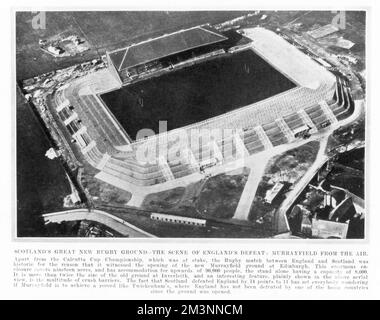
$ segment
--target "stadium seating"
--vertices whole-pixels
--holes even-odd
[[[55,99],[58,114],[62,121],[68,120],[72,111],[63,106],[72,105],[82,124],[76,122],[68,126],[69,134],[74,135],[81,130],[80,136],[85,145],[82,149],[84,157],[89,164],[118,179],[139,186],[149,186],[165,182],[172,177],[179,179],[198,171],[202,163],[217,159],[216,164],[234,161],[242,142],[249,155],[257,153],[289,142],[290,133],[305,125],[306,120],[315,125],[316,129],[321,129],[324,124],[328,125],[332,115],[338,120],[342,120],[352,114],[354,110],[354,103],[349,89],[344,81],[337,77],[335,87],[331,85],[330,78],[321,73],[319,87],[315,89],[300,86],[264,100],[198,123],[182,128],[190,135],[191,130],[223,128],[241,129],[242,133],[237,141],[232,130],[230,135],[224,136],[213,144],[189,145],[187,151],[191,153],[195,160],[189,161],[184,153],[175,158],[170,152],[161,158],[165,166],[159,163],[143,163],[138,160],[136,150],[148,143],[152,143],[157,148],[157,137],[169,137],[175,134],[175,130],[130,143],[131,151],[121,151],[115,147],[129,144],[131,140],[113,117],[111,113],[96,94],[102,91],[109,90],[114,86],[107,77],[98,77],[74,82],[70,85],[56,92]],[[332,112],[326,112],[326,105],[320,102],[325,101]],[[304,119],[299,114],[299,110],[304,110]],[[216,153],[222,153],[223,159]],[[171,170],[169,174],[164,170]]]

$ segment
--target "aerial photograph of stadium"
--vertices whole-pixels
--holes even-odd
[[[365,180],[366,76],[366,11],[15,11],[15,18],[15,168],[15,238],[99,238],[316,239],[366,239]]]

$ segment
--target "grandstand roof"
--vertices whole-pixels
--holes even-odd
[[[119,71],[171,55],[192,49],[220,42],[228,39],[225,37],[212,28],[206,25],[207,26],[199,26],[169,34],[156,38],[141,42],[137,44],[121,49],[109,53],[110,58],[116,69]]]

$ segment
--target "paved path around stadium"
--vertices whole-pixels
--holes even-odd
[[[248,158],[246,164],[251,170],[234,215],[234,219],[248,220],[250,209],[267,163],[271,158],[284,152],[291,149],[296,148],[313,140],[301,140],[293,143],[278,146],[278,147],[265,151],[257,155]],[[288,228],[285,213],[304,188],[327,159],[325,154],[328,138],[333,131],[342,126],[357,120],[363,111],[364,105],[364,101],[355,101],[356,108],[353,114],[349,117],[341,121],[330,127],[328,131],[313,135],[313,139],[315,141],[320,140],[320,148],[315,161],[293,190],[288,194],[286,199],[282,204],[279,210],[278,220],[277,222],[278,228],[284,231]]]
[[[355,100],[355,110],[353,114],[349,117],[339,122],[334,126],[332,126],[328,132],[320,136],[320,148],[315,161],[302,178],[288,195],[277,211],[277,229],[278,233],[286,232],[289,231],[289,227],[286,215],[286,213],[293,203],[295,202],[299,195],[309,183],[318,171],[328,159],[328,156],[325,154],[329,136],[332,132],[338,128],[358,120],[364,110],[365,106],[365,102],[362,100]]]
[[[248,220],[249,215],[251,206],[255,196],[259,184],[262,178],[265,168],[270,157],[269,153],[264,153],[259,155],[252,160],[250,160],[250,166],[249,164],[250,172],[240,199],[233,218],[241,220]]]
[[[46,223],[52,222],[53,223],[60,223],[66,221],[88,220],[93,221],[100,223],[121,234],[128,237],[138,238],[145,237],[155,237],[155,236],[138,228],[122,219],[100,210],[95,210],[89,211],[85,209],[77,209],[75,210],[70,210],[51,213],[46,214],[42,215]]]
[[[243,191],[236,210],[235,212],[234,219],[247,220],[250,212],[251,205],[254,199],[256,194],[257,188],[261,180],[268,162],[270,159],[287,151],[301,146],[312,141],[317,141],[325,137],[327,141],[329,134],[324,133],[314,135],[312,140],[296,140],[295,142],[277,146],[277,147],[270,149],[252,157],[248,158],[246,165],[251,171]],[[326,147],[326,143],[323,147],[321,146],[322,150],[324,151]],[[333,132],[329,129],[329,133]]]
[[[310,141],[320,139],[325,136],[328,136],[337,128],[357,120],[361,113],[364,105],[362,101],[355,101],[356,104],[355,111],[350,117],[341,121],[330,127],[328,131],[324,131],[313,135],[311,140],[301,140],[288,144],[280,145],[276,147],[252,156],[243,160],[239,160],[227,164],[223,166],[216,167],[209,171],[212,176],[246,166],[250,168],[252,167],[250,175],[252,174],[257,178],[255,179],[250,177],[247,179],[259,180],[259,171],[256,166],[259,161],[257,159],[269,159],[274,156],[300,146]],[[154,185],[141,187],[105,173],[101,171],[95,177],[105,182],[132,193],[132,197],[128,203],[131,206],[140,207],[148,194],[166,191],[178,187],[184,187],[189,184],[200,180],[204,178],[204,175],[197,173],[177,179]],[[255,184],[253,181],[248,184],[248,180],[246,186],[242,194],[249,203],[245,205],[245,213],[243,214],[242,203],[239,209],[242,213],[236,215],[246,220],[249,213],[249,209],[246,209],[252,204],[249,201],[253,196],[244,195],[244,192],[249,193],[250,189],[253,193]],[[244,201],[242,199],[239,203]]]
[[[290,229],[287,221],[286,214],[287,210],[298,197],[300,194],[309,183],[310,181],[320,169],[323,165],[328,159],[328,157],[325,153],[329,135],[325,136],[320,139],[320,145],[318,153],[314,162],[311,166],[294,187],[287,195],[285,199],[282,203],[277,211],[278,213],[277,225],[277,229],[278,233],[286,232]]]
[[[130,192],[133,195],[127,204],[131,206],[141,207],[143,201],[148,194],[162,192],[160,191],[165,191],[179,187],[184,187],[189,184],[200,180],[204,178],[204,175],[197,173],[192,174],[184,177],[168,181],[164,183],[147,186],[138,186],[119,178],[106,173],[103,171],[101,171],[94,177],[100,180],[115,186],[123,190]]]
[[[250,175],[240,200],[234,218],[247,220],[251,204],[255,194],[258,184],[263,172],[261,167],[257,167],[261,161],[265,164],[272,157],[302,145],[313,140],[319,140],[330,135],[337,128],[348,124],[358,119],[363,109],[364,105],[364,101],[355,101],[355,112],[349,117],[336,123],[325,131],[313,135],[311,140],[299,140],[292,143],[277,146],[250,157],[226,164],[226,165],[213,168],[208,172],[213,176],[246,166],[251,169]],[[96,178],[127,191],[133,195],[127,205],[140,207],[148,194],[166,191],[178,187],[184,187],[189,184],[203,179],[204,175],[197,173],[163,183],[144,187],[134,185],[126,181],[100,171],[96,176]],[[279,221],[277,225],[285,227],[286,224],[283,212],[278,217]]]

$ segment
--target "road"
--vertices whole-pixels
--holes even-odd
[[[329,158],[326,154],[326,149],[328,138],[333,131],[340,127],[355,121],[359,118],[363,110],[365,103],[361,100],[359,101],[355,101],[355,110],[353,114],[349,117],[339,122],[334,126],[332,126],[328,132],[321,136],[320,143],[320,148],[317,155],[316,159],[312,166],[309,168],[307,172],[297,184],[291,192],[287,194],[286,198],[279,208],[277,212],[277,229],[278,233],[288,232],[289,228],[287,220],[286,213],[296,200],[300,194],[309,183],[318,171]]]
[[[276,223],[277,227],[277,233],[289,232],[289,227],[286,216],[286,212],[304,189],[308,185],[310,181],[320,169],[323,165],[328,159],[328,157],[325,153],[326,148],[328,139],[328,136],[326,136],[321,139],[318,153],[316,159],[312,165],[295,186],[287,195],[286,198],[278,209],[277,214],[277,219]]]
[[[268,161],[273,157],[295,148],[299,147],[304,144],[311,141],[316,140],[320,141],[320,148],[315,161],[295,187],[287,196],[286,200],[282,204],[279,209],[276,222],[279,232],[288,232],[288,227],[286,213],[288,209],[313,177],[328,158],[325,154],[328,138],[337,128],[356,121],[360,116],[363,111],[364,105],[364,101],[355,101],[355,111],[350,117],[335,123],[325,131],[318,133],[312,135],[311,139],[307,140],[297,140],[292,143],[290,143],[271,148],[260,153],[244,159],[244,166],[249,167],[251,171],[235,212],[234,219],[247,220],[250,212],[251,205],[256,193],[257,187],[261,179]]]
[[[241,220],[248,220],[248,218],[253,200],[254,200],[258,186],[262,178],[267,163],[269,159],[268,153],[263,153],[260,155],[258,155],[249,167],[250,171],[248,178],[241,196],[233,218]]]
[[[60,223],[66,221],[70,221],[85,220],[94,221],[103,224],[111,229],[116,231],[124,236],[133,238],[150,237],[155,237],[155,236],[138,228],[122,219],[100,210],[93,210],[89,211],[85,209],[77,209],[75,210],[70,210],[51,213],[46,214],[42,215],[46,223],[52,222],[53,223]]]

